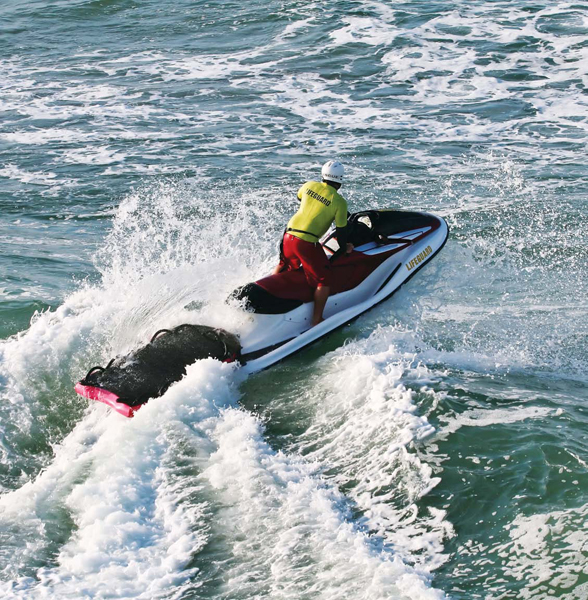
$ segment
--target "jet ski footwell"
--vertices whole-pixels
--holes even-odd
[[[75,387],[77,394],[104,403],[126,417],[130,417],[151,398],[161,396],[170,386],[185,375],[187,366],[200,359],[211,357],[224,362],[238,361],[246,372],[255,372],[269,367],[349,322],[388,298],[436,255],[444,245],[448,236],[448,227],[444,220],[431,214],[391,210],[357,212],[351,216],[351,241],[355,247],[353,254],[340,256],[334,231],[328,232],[321,241],[325,253],[333,258],[331,292],[324,313],[325,321],[314,327],[310,328],[313,289],[309,287],[302,269],[276,274],[245,285],[230,296],[250,312],[249,329],[236,336],[221,329],[198,325],[184,324],[173,329],[158,331],[147,345],[126,356],[114,358],[106,367],[94,367]]]

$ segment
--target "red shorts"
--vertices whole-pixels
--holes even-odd
[[[330,263],[320,244],[302,240],[286,232],[283,238],[283,246],[280,258],[280,271],[296,270],[302,267],[309,285],[314,288],[317,288],[330,285]]]

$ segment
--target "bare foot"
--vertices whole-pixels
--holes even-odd
[[[318,321],[314,322],[314,321],[312,322],[311,327],[313,327],[323,322],[324,320],[324,318],[322,318]]]

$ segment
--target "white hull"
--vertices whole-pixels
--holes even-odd
[[[245,371],[250,373],[262,370],[285,358],[349,322],[390,296],[397,290],[416,272],[431,260],[444,245],[448,236],[448,227],[443,219],[438,218],[440,226],[414,243],[393,254],[356,287],[350,290],[330,297],[324,311],[325,321],[310,329],[313,302],[306,303],[287,313],[274,315],[260,314],[253,314],[249,330],[241,334],[240,338]],[[393,235],[395,240],[409,240],[422,235],[423,230]],[[370,255],[383,250],[375,244],[370,243],[355,249]]]

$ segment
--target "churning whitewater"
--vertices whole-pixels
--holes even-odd
[[[186,0],[5,1],[0,8],[0,443],[0,597],[10,599],[254,599],[585,599],[588,595],[587,300],[587,56],[588,6],[563,2],[486,1],[473,3],[343,1],[338,3],[284,1],[244,5]],[[443,250],[388,300],[311,346],[258,374],[207,358],[190,365],[184,377],[128,419],[76,395],[72,387],[91,368],[144,346],[156,330],[190,322],[240,332],[250,316],[226,300],[234,289],[269,274],[277,263],[279,237],[297,207],[296,192],[331,157],[346,164],[343,193],[351,211],[393,208],[435,213],[447,221],[451,234]],[[432,255],[426,247],[401,269],[416,271]]]

